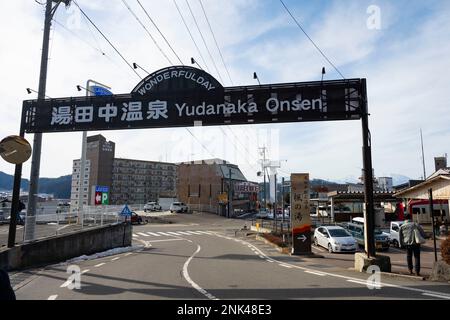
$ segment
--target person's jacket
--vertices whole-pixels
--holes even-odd
[[[14,292],[11,286],[9,277],[7,272],[1,269],[0,270],[0,301],[12,300],[16,300],[16,297]]]
[[[414,222],[407,222],[402,225],[402,227],[401,225],[399,237],[400,235],[400,243],[402,246],[407,245],[421,244],[416,242],[415,233],[413,232],[417,229],[420,233],[423,238],[425,238],[425,233],[421,226]]]

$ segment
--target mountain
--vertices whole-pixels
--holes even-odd
[[[53,194],[55,198],[66,199],[70,199],[71,185],[71,175],[67,175],[56,178],[39,178],[39,188],[38,192],[41,193]],[[5,173],[0,171],[0,190],[5,190],[9,191],[13,189],[13,183],[14,177]],[[24,190],[28,190],[29,186],[29,179],[22,179],[21,184],[21,188]]]
[[[397,174],[393,174],[392,172],[391,176],[393,179],[393,185],[396,186],[407,182],[412,179],[408,177],[403,175]]]

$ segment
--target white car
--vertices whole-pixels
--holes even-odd
[[[176,213],[180,212],[181,213],[185,212],[188,213],[188,209],[187,205],[181,202],[173,202],[170,207],[170,212],[172,213],[176,212]]]
[[[144,212],[153,211],[159,211],[161,210],[161,206],[156,202],[149,202],[144,205]]]
[[[330,253],[337,252],[355,252],[358,246],[357,242],[350,233],[343,228],[339,226],[322,226],[315,229],[314,236],[314,244],[317,246],[321,246],[327,249]]]

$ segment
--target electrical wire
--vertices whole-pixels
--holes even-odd
[[[210,72],[205,60],[192,34],[189,27],[186,22],[182,13],[176,1],[177,0],[173,0],[174,5],[175,5],[178,12],[181,18],[183,23],[187,30],[191,39],[194,44],[201,59],[203,64],[208,72],[208,73]]]
[[[77,6],[80,11],[86,18],[102,36],[115,51],[121,58],[137,76],[141,79],[143,79],[142,78],[131,65],[120,52],[111,42],[105,35],[97,26],[87,15],[78,4],[75,0],[72,0],[73,3]]]
[[[213,37],[214,41],[220,55],[222,62],[224,66],[229,79],[232,85],[234,85],[227,66],[224,59],[222,52],[219,46],[213,30],[209,20],[207,14],[203,5],[202,0],[199,0],[199,2],[203,12],[208,25],[211,33]]]
[[[319,47],[312,39],[304,29],[298,21],[293,15],[286,5],[283,0],[279,0],[285,9],[297,25],[300,29],[314,46],[325,59],[337,72],[344,80],[345,78],[341,72],[339,70],[331,61]]]
[[[210,58],[217,73],[222,83],[223,83],[223,80],[215,62],[215,60],[214,60],[201,30],[196,19],[188,0],[185,0],[191,14],[192,18],[193,18],[198,31],[205,46]]]
[[[152,35],[147,28],[138,17],[127,3],[125,0],[122,0],[122,3],[126,6],[128,10],[134,17],[143,28],[151,39],[155,45],[159,50],[161,53],[169,63],[171,65],[173,65],[172,61],[170,59],[163,50],[158,44],[156,40]]]
[[[157,30],[162,37],[173,53],[177,58],[181,65],[185,65],[184,64],[169,42],[162,32],[161,31],[158,26],[150,16],[146,9],[144,7],[139,0],[137,0],[137,2],[140,6],[151,22]]]

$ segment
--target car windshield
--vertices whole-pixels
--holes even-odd
[[[328,229],[329,232],[332,237],[349,237],[350,235],[346,230],[342,229]]]

